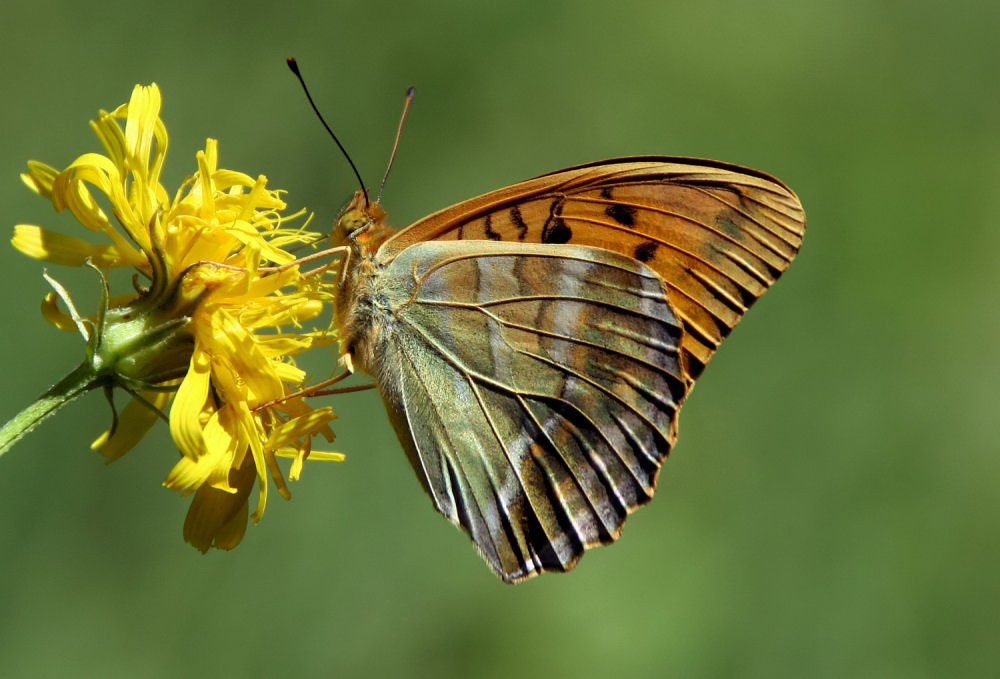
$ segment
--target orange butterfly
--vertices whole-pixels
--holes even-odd
[[[716,348],[748,309],[786,269],[801,245],[805,223],[801,204],[790,188],[764,173],[714,161],[665,157],[637,157],[601,161],[537,177],[449,207],[398,231],[384,224],[384,210],[361,188],[338,218],[333,237],[342,255],[335,317],[343,362],[352,372],[355,365],[373,376],[409,460],[439,512],[466,531],[487,563],[505,582],[516,582],[543,572],[570,570],[588,548],[615,541],[628,514],[652,498],[661,464],[676,439],[677,411]],[[346,157],[346,152],[318,111],[293,59],[287,62],[300,81],[313,108]]]
[[[384,211],[359,190],[336,224],[335,237],[346,245],[335,317],[345,360],[373,376],[407,456],[439,512],[467,532],[486,561],[504,581],[515,582],[546,571],[569,571],[588,548],[616,540],[627,514],[652,498],[660,466],[676,439],[677,412],[713,352],[756,299],[781,275],[797,252],[804,234],[804,214],[796,195],[776,179],[756,171],[707,160],[661,157],[613,159],[558,171],[454,205],[398,231],[384,225]]]

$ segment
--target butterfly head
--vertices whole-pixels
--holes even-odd
[[[384,224],[385,212],[378,203],[370,203],[362,190],[357,190],[351,201],[341,212],[334,226],[331,239],[333,245],[360,245],[373,240],[379,242],[385,238],[382,232],[387,231]]]

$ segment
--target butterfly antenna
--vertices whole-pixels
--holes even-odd
[[[410,86],[406,92],[404,104],[387,166],[379,186],[376,203],[380,203],[385,185],[393,164],[399,145],[404,124],[412,101],[415,95],[415,86]]]
[[[325,120],[314,101],[301,73],[296,60],[292,57],[287,57],[287,65],[299,81],[312,108],[322,124],[328,133],[333,139],[348,162],[357,179],[365,197],[365,201],[366,209],[369,205],[369,201],[368,192],[364,182],[355,164],[339,139]]]

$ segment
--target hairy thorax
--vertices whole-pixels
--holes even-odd
[[[378,364],[375,348],[379,341],[386,311],[384,305],[379,303],[381,296],[378,287],[380,266],[371,254],[352,248],[346,270],[341,282],[335,305],[335,317],[341,354],[350,356],[349,360],[354,369],[360,369],[370,374]]]
[[[334,244],[346,246],[347,251],[340,265],[341,272],[338,293],[334,306],[335,320],[342,359],[349,369],[360,369],[370,374],[379,366],[377,345],[381,342],[388,312],[380,286],[382,280],[380,274],[385,265],[378,261],[377,252],[381,244],[397,231],[384,223],[385,213],[377,203],[370,203],[364,191],[359,190],[338,218],[331,236]]]

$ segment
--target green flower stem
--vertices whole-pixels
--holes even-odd
[[[4,454],[17,442],[42,422],[78,396],[102,384],[102,378],[97,375],[89,362],[85,362],[62,379],[31,404],[0,428],[0,455]]]

